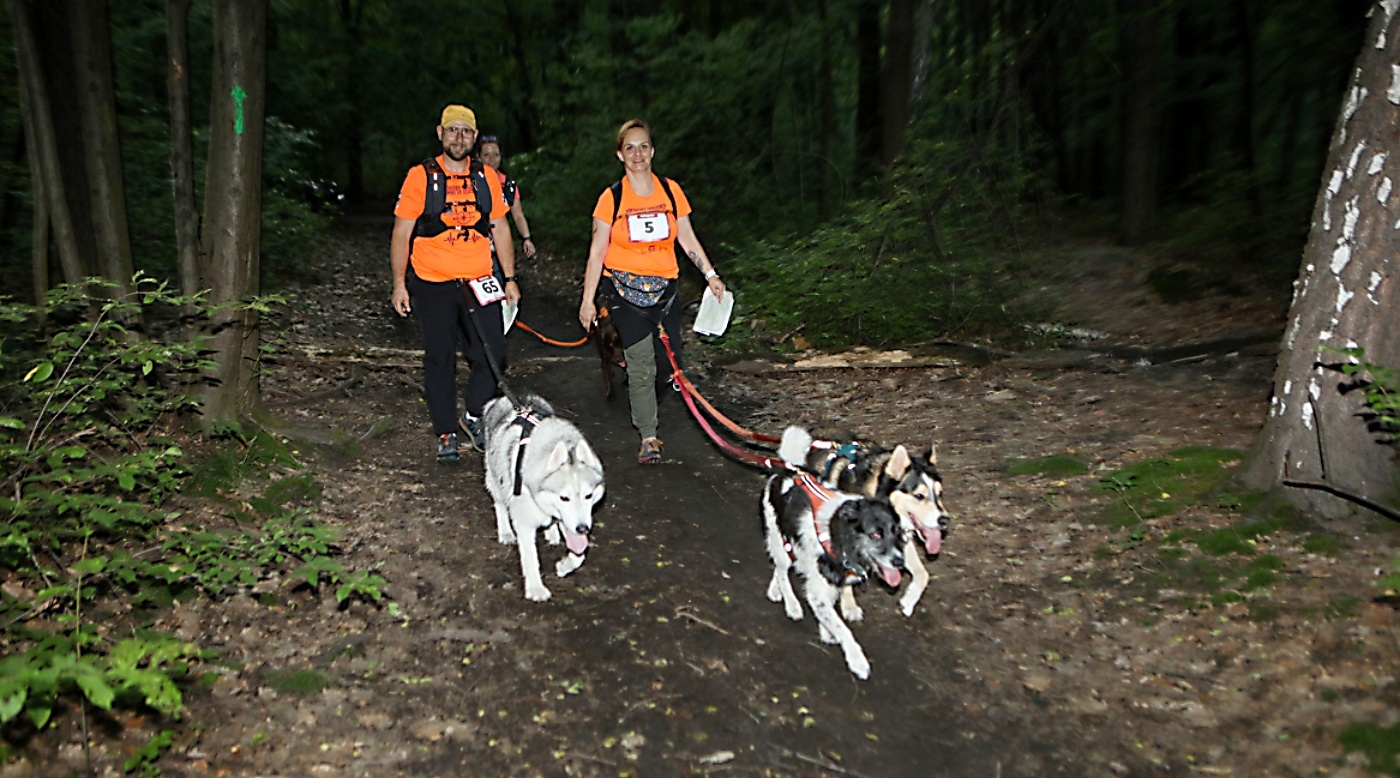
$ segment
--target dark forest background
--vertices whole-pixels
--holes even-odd
[[[262,263],[265,292],[306,271],[337,208],[388,212],[405,169],[436,149],[432,129],[443,104],[462,101],[475,109],[483,133],[501,137],[507,172],[521,183],[536,239],[546,252],[585,259],[592,201],[621,171],[612,150],[617,125],[635,116],[653,124],[657,170],[682,182],[695,208],[697,232],[739,293],[751,329],[776,333],[805,322],[816,343],[907,342],[943,335],[984,336],[1010,329],[1018,263],[1054,261],[1046,248],[1084,239],[1149,247],[1166,274],[1187,267],[1195,282],[1285,293],[1297,267],[1329,139],[1366,22],[1364,0],[879,0],[635,2],[631,1],[272,0],[269,14]],[[160,276],[174,275],[164,1],[128,0],[109,6],[122,157],[135,266]],[[16,79],[0,79],[0,240],[6,289],[30,289],[31,192]],[[194,127],[208,127],[211,15],[207,2],[195,2],[189,19]],[[16,73],[10,18],[0,16],[0,70]],[[199,172],[209,132],[196,134]]]

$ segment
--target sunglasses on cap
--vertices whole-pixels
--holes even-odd
[[[494,135],[485,135],[478,138],[478,142],[482,144],[495,144],[499,145],[498,137]]]

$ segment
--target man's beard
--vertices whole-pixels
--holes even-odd
[[[443,149],[445,154],[454,161],[461,161],[467,158],[470,153],[470,149],[465,147],[463,149],[460,153],[456,152],[449,145],[444,145]]]

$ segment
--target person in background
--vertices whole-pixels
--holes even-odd
[[[391,302],[398,315],[417,314],[424,344],[424,393],[437,443],[437,461],[450,463],[458,459],[457,430],[465,431],[473,448],[481,452],[483,444],[479,418],[484,406],[499,389],[496,369],[505,370],[506,349],[501,302],[517,303],[521,295],[515,278],[514,250],[506,217],[508,210],[496,171],[469,156],[478,134],[473,111],[456,104],[445,107],[436,131],[443,153],[410,169],[402,185],[394,211],[395,219],[391,240]],[[465,391],[465,414],[457,417],[456,382],[457,348],[462,343],[471,369]],[[496,244],[505,279],[499,281],[492,273],[492,242]]]
[[[493,135],[484,135],[479,138],[478,155],[484,164],[496,170],[502,185],[504,196],[517,230],[521,236],[522,248],[526,258],[534,259],[538,248],[532,238],[528,222],[523,211],[522,196],[518,183],[510,179],[501,169],[502,153],[498,138]]]
[[[627,368],[631,421],[642,437],[637,462],[650,465],[661,461],[663,443],[658,437],[658,365],[654,342],[658,326],[664,327],[674,352],[680,352],[680,307],[676,303],[679,269],[677,246],[705,277],[709,291],[720,299],[726,288],[703,249],[690,221],[691,207],[678,183],[654,175],[651,165],[655,152],[649,127],[639,119],[626,122],[616,135],[616,153],[626,172],[620,182],[601,192],[593,212],[593,229],[579,312],[580,325],[590,331],[598,317],[595,298],[599,293],[621,337]]]

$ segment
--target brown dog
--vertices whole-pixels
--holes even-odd
[[[606,308],[601,308],[590,337],[594,340],[598,350],[603,375],[606,399],[612,400],[615,395],[612,368],[615,364],[625,370],[626,366],[624,351],[619,334]]]

